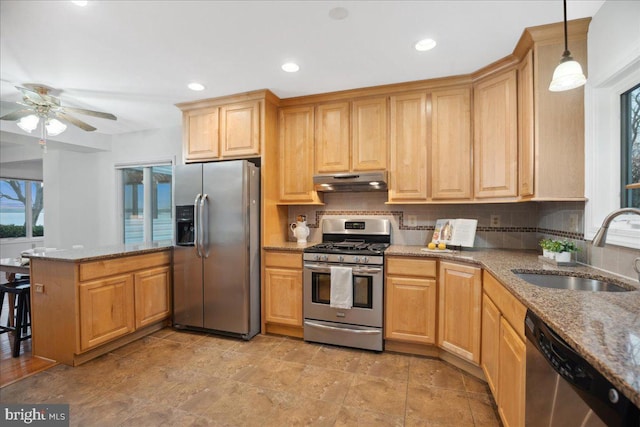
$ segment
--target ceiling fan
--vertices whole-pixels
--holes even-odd
[[[48,135],[56,135],[64,131],[66,127],[59,119],[78,127],[86,131],[96,131],[95,127],[73,116],[69,113],[75,113],[112,120],[118,120],[115,115],[108,113],[66,106],[62,106],[58,98],[50,94],[52,89],[44,85],[36,84],[24,84],[25,87],[15,86],[23,95],[22,102],[16,102],[26,108],[15,111],[0,117],[0,120],[5,120],[18,121],[18,125],[24,130],[28,132],[36,129],[41,119],[43,123],[42,130],[43,140],[45,136],[45,129]]]

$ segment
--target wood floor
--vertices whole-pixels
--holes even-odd
[[[31,347],[31,340],[22,341],[20,356],[16,358],[12,357],[12,347],[13,337],[8,333],[2,333],[0,336],[0,389],[19,380],[42,371],[56,365],[56,363],[47,359],[32,356]],[[3,306],[3,310],[0,314],[0,320],[1,324],[6,324],[8,311],[6,302]]]

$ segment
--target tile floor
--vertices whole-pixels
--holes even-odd
[[[494,402],[485,383],[439,360],[393,353],[377,353],[309,343],[279,336],[258,336],[247,342],[217,336],[165,329],[76,368],[60,365],[0,389],[0,402],[5,403],[70,403],[70,425],[85,426],[274,426],[316,425],[337,426],[419,426],[434,425],[467,426],[500,426]]]

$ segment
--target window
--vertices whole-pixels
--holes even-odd
[[[44,237],[44,212],[43,183],[39,181],[34,181],[2,178],[0,181],[0,238],[23,238]]]
[[[172,201],[172,167],[169,163],[160,165],[127,167],[121,169],[123,218],[123,236],[124,243],[130,243],[171,240],[173,236]]]
[[[622,180],[621,203],[622,207],[631,207],[640,208],[640,83],[634,87],[621,95],[621,143],[622,151],[621,176]]]

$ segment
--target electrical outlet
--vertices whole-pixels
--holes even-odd
[[[418,226],[417,225],[417,216],[415,215],[407,215],[407,226],[414,227]]]
[[[568,224],[569,222],[568,227],[571,232],[578,232],[578,214],[571,214],[569,215]]]
[[[493,227],[500,227],[501,223],[501,219],[500,215],[498,215],[494,214],[490,216],[490,226]]]

